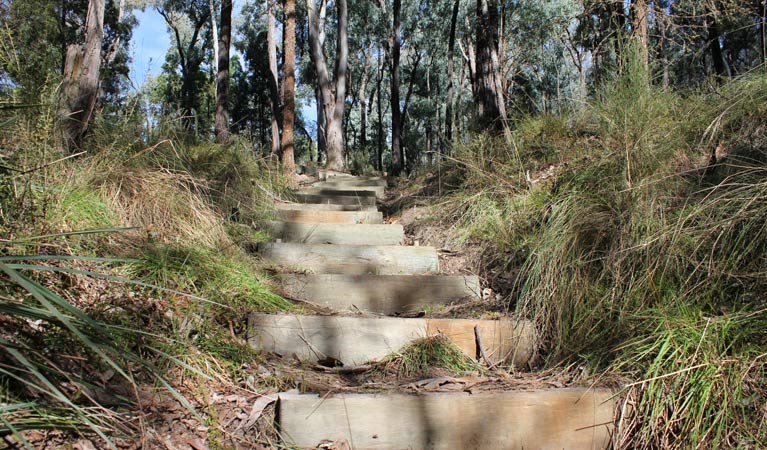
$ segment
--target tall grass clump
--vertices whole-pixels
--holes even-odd
[[[690,93],[685,97],[653,87],[639,65],[628,58],[618,76],[589,106],[565,119],[535,118],[523,120],[509,141],[481,137],[459,150],[453,163],[451,201],[459,223],[456,238],[478,240],[490,256],[487,269],[513,271],[514,288],[508,294],[508,304],[535,321],[541,337],[541,356],[547,365],[578,361],[621,381],[625,401],[616,444],[636,448],[684,448],[759,447],[765,444],[767,325],[767,229],[767,80],[762,76],[733,80],[713,93]]]
[[[286,310],[292,305],[270,291],[260,265],[237,243],[268,211],[272,196],[278,195],[287,183],[241,141],[229,147],[205,143],[183,146],[167,139],[148,142],[136,131],[136,119],[127,117],[121,121],[97,119],[83,147],[88,151],[74,155],[63,155],[56,144],[53,107],[44,102],[43,106],[13,114],[2,123],[0,166],[0,340],[0,434],[13,435],[19,445],[32,448],[25,438],[27,430],[60,430],[94,439],[101,447],[115,447],[145,431],[136,418],[138,394],[146,389],[162,389],[173,394],[181,405],[193,409],[176,383],[176,376],[213,377],[224,383],[253,355],[242,342],[243,318],[253,310]]]

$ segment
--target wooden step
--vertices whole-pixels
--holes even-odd
[[[375,205],[358,205],[323,204],[301,203],[275,203],[274,205],[276,210],[299,211],[365,211],[374,212],[379,211]]]
[[[318,171],[318,177],[322,180],[328,179],[345,178],[357,178],[357,177],[349,173],[319,168]]]
[[[335,180],[358,179],[379,179],[386,180],[386,177],[376,176],[353,175],[345,172],[341,172],[325,169],[318,169],[317,172],[318,177],[322,180]]]
[[[377,211],[373,212],[363,211],[313,211],[291,210],[278,210],[275,215],[279,220],[307,223],[324,223],[347,224],[383,224],[383,214]]]
[[[298,274],[285,274],[280,277],[282,292],[286,297],[298,300],[302,300],[325,306],[337,311],[349,310],[354,311],[362,311],[388,315],[425,311],[436,306],[459,302],[463,300],[479,298],[480,291],[479,280],[476,276],[380,275]]]
[[[265,223],[269,231],[275,239],[280,239],[284,242],[291,242],[317,244],[364,245],[401,245],[404,240],[404,230],[401,225],[355,224],[313,224],[294,222],[269,221]]]
[[[254,348],[287,356],[295,354],[300,360],[320,361],[333,358],[345,365],[357,365],[382,358],[401,349],[417,339],[442,333],[471,357],[475,357],[478,352],[474,327],[478,326],[485,355],[494,363],[511,363],[518,367],[525,365],[533,354],[534,332],[532,324],[527,321],[510,319],[492,320],[468,319],[424,319],[312,316],[251,314],[249,318],[248,342]]]
[[[367,191],[373,195],[353,195],[348,193],[351,191],[336,191],[338,194],[331,194],[315,193],[299,191],[295,193],[296,201],[300,203],[323,204],[345,205],[350,206],[356,205],[365,206],[376,206],[376,201],[375,193]]]
[[[449,450],[457,449],[572,450],[609,449],[617,400],[612,391],[607,389],[563,388],[563,389],[469,393],[465,392],[413,394],[338,394],[324,396],[301,394],[280,394],[277,414],[281,432],[286,444],[302,448],[316,448],[321,440],[346,441],[354,449],[420,449]]]
[[[342,185],[328,186],[319,186],[315,183],[309,187],[301,188],[298,192],[308,194],[331,195],[343,195],[347,194],[357,196],[368,196],[370,192],[378,198],[384,198],[385,186],[346,186]]]
[[[438,257],[435,249],[431,247],[389,246],[347,245],[308,244],[294,243],[267,243],[258,245],[258,251],[261,256],[277,264],[288,266],[299,271],[307,271],[315,273],[342,274],[381,274],[386,275],[435,273],[439,271]]]
[[[330,188],[343,186],[348,187],[356,186],[357,187],[377,186],[386,187],[388,184],[386,179],[378,177],[367,177],[363,178],[337,178],[326,181],[320,181],[312,184],[312,186],[319,187],[328,187]]]

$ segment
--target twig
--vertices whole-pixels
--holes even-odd
[[[669,377],[690,371],[707,366],[708,366],[708,363],[702,363],[697,365],[662,375],[639,381],[625,385],[624,388],[629,388],[634,386]]]
[[[490,361],[486,355],[482,343],[481,338],[481,334],[479,329],[479,325],[475,325],[474,329],[476,346],[479,353],[487,365],[489,370],[494,370],[496,367],[496,365],[490,362]]]
[[[312,369],[327,373],[346,374],[355,374],[364,373],[369,371],[373,369],[373,366],[369,364],[356,366],[344,367],[328,367],[317,364],[312,366]]]

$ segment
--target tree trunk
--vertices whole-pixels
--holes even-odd
[[[211,24],[212,42],[214,60],[217,65],[220,57],[220,44],[216,19],[216,12],[214,2],[214,0],[208,0],[209,12]],[[215,95],[217,98],[217,92],[218,86],[216,83],[215,88],[216,90]]]
[[[476,81],[477,89],[476,96],[479,109],[478,122],[481,129],[500,131],[505,130],[506,124],[505,107],[500,89],[500,85],[496,38],[498,26],[498,11],[494,0],[477,0],[476,60]]]
[[[295,0],[284,0],[284,13],[285,17],[283,29],[284,74],[283,93],[283,121],[282,144],[282,163],[285,174],[290,175],[295,175],[294,142],[295,100],[295,52],[296,42],[295,38],[296,16],[296,9]]]
[[[709,43],[708,46],[710,51],[715,72],[718,77],[724,77],[729,75],[727,64],[724,58],[720,42],[721,34],[715,15],[716,15],[716,11],[709,11],[709,17],[707,17],[705,21],[708,34]]]
[[[365,52],[365,63],[360,82],[358,97],[360,105],[360,146],[364,149],[367,145],[367,135],[366,131],[367,125],[367,86],[372,59],[372,45],[369,45]]]
[[[386,62],[384,61],[380,61],[380,50],[379,53],[379,76],[378,76],[376,89],[377,93],[377,101],[376,99],[378,121],[377,122],[377,157],[376,159],[378,172],[384,173],[383,159],[384,145],[383,116],[382,99],[381,95],[382,91],[382,84]]]
[[[269,78],[270,100],[270,104],[272,116],[271,121],[271,154],[278,155],[280,150],[280,136],[279,131],[280,125],[280,97],[278,79],[277,54],[275,32],[274,0],[266,0],[267,20],[267,41],[269,65],[270,74]]]
[[[121,44],[121,36],[118,32],[111,43],[109,47],[110,49],[105,59],[106,65],[111,65],[114,61],[116,57],[119,52]],[[126,0],[119,0],[118,5],[117,23],[122,24],[124,20],[126,3]]]
[[[648,12],[649,12],[647,0],[633,0],[631,6],[633,21],[634,35],[638,42],[641,62],[646,70],[649,70],[649,45],[648,22]]]
[[[391,169],[392,175],[396,176],[400,174],[404,167],[404,157],[401,142],[400,78],[399,77],[400,53],[401,49],[400,22],[401,0],[393,0],[393,24],[389,41],[390,94],[390,98],[392,139],[392,165]]]
[[[229,95],[230,79],[229,72],[232,11],[232,0],[222,0],[221,11],[221,32],[219,44],[219,52],[217,82],[216,99],[215,132],[218,143],[227,144],[230,138],[229,133]]]
[[[334,76],[334,84],[331,81],[321,44],[321,17],[313,0],[307,0],[307,13],[309,21],[309,33],[310,55],[315,67],[320,93],[324,116],[325,125],[324,130],[328,169],[341,171],[345,169],[343,123],[346,92],[346,82],[348,59],[348,17],[346,0],[336,0],[335,4],[337,12],[337,34]]]
[[[455,41],[457,18],[460,4],[460,0],[454,0],[451,20],[450,33],[448,47],[447,76],[447,93],[445,117],[445,137],[448,147],[452,148],[453,108],[453,80]]]
[[[84,45],[73,44],[68,47],[66,57],[64,70],[63,93],[61,108],[63,119],[62,129],[64,145],[70,148],[77,148],[87,129],[92,116],[99,90],[99,75],[101,60],[101,46],[104,32],[103,28],[105,8],[104,0],[89,0],[85,28],[85,41]]]

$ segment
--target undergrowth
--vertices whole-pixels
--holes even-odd
[[[619,384],[624,401],[615,443],[618,448],[760,448],[767,444],[767,301],[767,128],[767,78],[752,75],[721,85],[715,92],[676,94],[650,86],[638,74],[642,69],[628,62],[622,74],[590,105],[565,117],[542,116],[522,119],[509,140],[480,136],[456,149],[439,181],[450,200],[440,214],[447,223],[454,224],[453,240],[481,243],[486,273],[505,278],[507,307],[535,321],[541,338],[540,357],[549,366],[572,362],[585,363]]]
[[[171,140],[144,141],[134,130],[135,123],[98,122],[85,146],[87,153],[67,157],[58,151],[49,110],[42,106],[43,114],[14,112],[11,120],[4,120],[0,169],[0,358],[0,435],[14,434],[19,445],[30,447],[24,440],[24,430],[59,429],[78,435],[99,436],[106,447],[144,432],[142,422],[132,419],[140,393],[147,386],[166,391],[198,415],[174,381],[191,377],[202,381],[201,390],[211,381],[234,384],[243,366],[259,358],[242,339],[248,312],[292,309],[292,304],[271,292],[267,275],[244,247],[263,238],[251,229],[270,214],[271,197],[283,193],[288,183],[255,155],[247,142],[238,140],[226,147],[205,142],[182,146]]]

